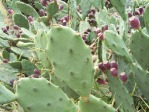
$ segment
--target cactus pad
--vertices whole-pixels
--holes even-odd
[[[16,92],[17,97],[17,101],[24,110],[28,112],[57,112],[57,110],[60,112],[76,112],[77,110],[77,106],[74,104],[72,102],[60,89],[60,88],[51,83],[47,80],[43,78],[33,79],[35,78],[23,78],[19,80],[17,85]]]
[[[149,69],[149,62],[148,64],[149,60],[149,52],[148,52],[145,50],[149,48],[149,38],[145,36],[141,33],[138,31],[137,31],[133,34],[132,34],[130,42],[130,48],[132,55],[137,61],[145,70],[148,69]]]
[[[87,96],[90,94],[93,83],[93,64],[92,60],[91,53],[90,49],[86,46],[79,34],[72,30],[71,28],[62,26],[56,26],[52,27],[47,36],[49,39],[49,43],[46,50],[47,55],[49,59],[54,67],[54,71],[56,76],[67,83],[75,92],[82,96]]]
[[[81,98],[79,102],[80,112],[116,112],[116,109],[115,109],[110,105],[103,101],[103,100],[92,95],[90,95],[88,99],[86,100],[88,101],[86,101],[82,99]]]

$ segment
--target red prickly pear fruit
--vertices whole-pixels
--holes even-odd
[[[99,69],[103,71],[101,72],[105,72],[106,70],[106,68],[102,62],[101,61],[98,65]]]
[[[99,33],[98,36],[98,37],[102,42],[104,40],[104,36],[103,33]]]
[[[96,10],[95,9],[91,9],[90,12],[94,14],[95,14]]]
[[[101,34],[101,32],[100,28],[98,28],[94,30],[94,32],[97,36],[100,32]]]
[[[91,29],[89,28],[88,27],[87,32],[91,32]]]
[[[33,20],[33,17],[32,16],[28,16],[29,23],[30,22],[34,21]]]
[[[114,69],[118,70],[118,64],[114,61],[112,61],[110,62],[111,68],[116,68]]]
[[[7,28],[2,28],[2,30],[5,34],[9,33],[6,31],[8,31]]]
[[[110,73],[113,77],[117,77],[118,76],[118,72],[116,68],[112,68],[110,69]]]
[[[39,78],[39,74],[32,74],[31,76],[35,78]]]
[[[104,31],[107,30],[108,30],[108,25],[104,25]]]
[[[68,15],[63,18],[66,20],[67,23],[69,21],[70,17]]]
[[[62,10],[64,8],[63,4],[60,4],[59,6],[59,10]]]
[[[14,82],[13,78],[11,81],[10,79],[10,83],[13,87]]]
[[[130,12],[128,12],[128,16],[129,18],[133,16],[134,15]]]
[[[140,22],[138,18],[134,16],[133,15],[130,19],[129,17],[129,21],[131,28],[135,29],[139,29],[140,27]]]
[[[16,37],[19,38],[22,36],[19,34],[17,34]]]
[[[8,10],[8,14],[12,15],[14,12],[12,9],[8,9],[7,12]]]
[[[87,35],[82,35],[82,38],[85,42],[86,40]]]
[[[8,59],[3,59],[3,63],[8,63]]]
[[[8,26],[6,26],[6,29],[9,30],[11,28]]]
[[[19,30],[21,28],[19,26],[15,25],[13,25],[13,27],[15,30]]]
[[[41,16],[45,16],[45,10],[44,9],[40,9],[39,13],[40,13]]]
[[[100,78],[98,78],[97,81],[97,83],[102,84],[106,84],[108,83],[104,80]]]
[[[140,15],[140,13],[137,9],[137,11],[135,11],[135,15]]]
[[[139,7],[139,10],[140,14],[144,14],[144,9],[141,7]]]
[[[40,70],[36,69],[34,69],[34,73],[37,74],[41,74]]]
[[[95,18],[95,15],[93,13],[89,13],[88,16],[90,19],[93,18]]]
[[[47,0],[41,0],[41,4],[44,6],[48,5],[47,4]]]
[[[106,68],[106,69],[110,69],[111,67],[111,66],[110,62],[107,61],[103,62],[103,63]]]
[[[123,73],[120,73],[120,78],[124,84],[125,83],[126,83],[128,78],[127,74],[125,72],[121,72]]]

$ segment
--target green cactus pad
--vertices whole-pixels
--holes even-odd
[[[27,18],[22,14],[14,14],[14,18],[12,19],[14,19],[14,23],[20,27],[22,27],[28,29],[29,29],[29,23]]]
[[[27,15],[29,15],[35,18],[36,20],[39,16],[39,15],[33,7],[23,2],[21,2],[17,1],[16,4],[17,8],[23,13]]]
[[[135,75],[136,82],[143,95],[144,95],[148,102],[149,102],[149,88],[148,90],[149,84],[149,72],[142,69],[142,67],[138,64],[134,63],[133,66],[133,71]]]
[[[24,60],[21,61],[23,72],[28,76],[32,75],[33,73],[34,75],[34,69],[36,69],[38,68],[34,65],[36,64],[34,64],[29,61],[24,59]]]
[[[137,31],[133,34],[132,35],[130,41],[130,48],[132,55],[137,61],[145,70],[148,69],[149,69],[149,52],[145,51],[149,48],[149,38],[145,36],[141,33],[138,31]]]
[[[63,92],[70,98],[77,99],[79,98],[79,95],[73,90],[63,81],[58,78],[54,75],[51,75],[51,82],[56,85],[60,87]]]
[[[110,1],[114,7],[115,7],[117,11],[125,22],[127,19],[126,6],[126,0],[110,0]]]
[[[17,77],[18,70],[16,69],[15,69],[8,64],[6,63],[1,63],[0,66],[0,81],[5,82],[5,83],[10,84],[10,80],[15,80]]]
[[[15,100],[16,98],[15,94],[13,93],[0,83],[0,104],[3,104],[11,102]]]
[[[78,25],[77,21],[78,23],[77,16],[78,18],[77,13],[77,4],[76,0],[68,0],[68,7],[69,5],[68,9],[69,7],[69,12],[71,20],[71,26],[74,30],[75,29],[77,28],[77,23]]]
[[[149,2],[145,9],[144,16],[143,16],[146,28],[149,34]]]
[[[58,12],[59,8],[59,7],[56,1],[52,1],[54,2],[49,3],[47,7],[47,13],[49,19],[50,17],[50,19]]]
[[[107,75],[107,77],[109,86],[112,93],[115,98],[115,102],[117,106],[121,106],[124,111],[125,112],[136,112],[135,110],[134,103],[132,98],[128,92],[126,88],[122,82],[118,77],[113,77],[109,72],[108,70]]]
[[[123,57],[129,62],[133,61],[132,60],[129,54],[128,48],[126,46],[123,40],[119,35],[114,32],[109,30],[110,31],[106,31],[104,35],[105,39],[104,41],[105,45],[109,48],[117,55]]]
[[[91,94],[87,100],[82,99],[81,98],[79,102],[80,112],[117,112],[116,109],[115,109],[110,105],[105,102],[100,98],[98,98],[92,95]]]
[[[91,5],[91,1],[89,0],[81,0],[81,2],[80,4],[82,17],[84,20],[85,18],[89,12]]]
[[[64,94],[60,88],[51,83],[47,80],[43,78],[23,78],[18,81],[18,82],[16,90],[17,101],[23,109],[27,112],[63,112],[77,112],[77,106],[74,104],[72,102],[66,95],[67,94]]]
[[[43,67],[47,68],[51,68],[51,65],[46,53],[45,50],[47,46],[48,40],[47,42],[47,37],[46,33],[42,32],[44,31],[39,31],[38,29],[37,35],[36,35],[34,43],[35,43],[35,51],[37,55],[38,59],[41,63],[43,66]]]
[[[53,27],[52,27],[47,36],[49,38],[48,43],[49,41],[48,46],[46,50],[47,55],[54,67],[54,71],[56,76],[67,83],[75,92],[81,96],[87,96],[90,94],[92,86],[93,86],[93,65],[90,48],[86,46],[81,37],[78,33],[72,30],[71,28],[63,26],[55,26]]]

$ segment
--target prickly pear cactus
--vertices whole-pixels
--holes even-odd
[[[17,8],[23,13],[27,15],[29,15],[35,18],[36,20],[39,16],[39,15],[33,7],[25,3],[18,1],[16,3]]]
[[[40,112],[42,111],[47,112],[51,111],[53,112],[57,112],[57,107],[59,108],[59,112],[76,112],[77,110],[77,106],[74,104],[72,102],[60,89],[60,88],[51,83],[45,79],[43,78],[33,79],[35,78],[23,78],[18,81],[18,82],[16,90],[17,101],[25,111],[32,112]]]
[[[15,94],[13,93],[0,83],[0,104],[3,104],[11,102],[15,100],[16,98]]]
[[[46,51],[48,57],[54,68],[54,72],[56,76],[62,80],[63,80],[77,93],[81,96],[87,96],[90,94],[92,86],[93,86],[93,64],[91,56],[90,50],[85,44],[78,33],[72,30],[71,28],[58,25],[57,26],[53,26],[50,30],[47,36],[49,40],[48,39],[49,42]]]
[[[14,23],[20,27],[22,27],[28,29],[29,29],[29,23],[26,17],[22,14],[14,14]]]
[[[88,99],[82,99],[84,98],[80,99],[79,103],[80,111],[81,112],[94,112],[92,111],[97,112],[101,111],[108,112],[114,112],[118,111],[115,109],[110,105],[109,105],[101,99],[99,98],[94,97],[96,96],[90,95]]]
[[[145,9],[144,16],[143,15],[144,19],[145,25],[148,32],[149,34],[149,15],[148,17],[149,11],[149,4],[148,4]]]
[[[130,39],[130,49],[133,56],[137,61],[145,70],[149,68],[149,65],[148,61],[149,63],[149,59],[148,56],[149,58],[149,53],[145,51],[147,50],[144,50],[149,48],[149,43],[148,45],[149,41],[149,38],[143,35],[141,32],[137,31],[133,33]],[[143,56],[141,55],[144,54]]]
[[[124,21],[126,21],[127,17],[126,8],[126,0],[110,0],[110,1],[112,4],[116,9]]]
[[[124,111],[125,112],[135,112],[135,109],[132,97],[131,97],[126,88],[122,82],[119,78],[120,77],[113,77],[108,71],[107,76],[107,78],[109,82],[109,85],[110,89],[112,92],[115,99],[116,104],[117,106],[121,106]]]

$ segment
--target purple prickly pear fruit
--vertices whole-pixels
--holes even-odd
[[[7,30],[8,31],[6,28],[2,28],[2,31],[6,34],[8,34]]]
[[[86,40],[86,36],[88,35],[82,35],[82,38],[85,42]]]
[[[99,69],[103,71],[101,72],[105,72],[106,70],[106,68],[102,62],[101,61],[98,65]]]
[[[35,78],[39,78],[39,74],[32,74],[31,76]]]
[[[95,18],[95,15],[93,13],[89,13],[88,16],[90,19],[93,18]]]
[[[101,32],[100,28],[98,28],[94,30],[94,32],[97,36],[100,32],[101,34]]]
[[[90,12],[94,14],[95,14],[96,10],[95,9],[91,9]]]
[[[104,36],[103,33],[99,33],[98,36],[98,37],[102,42],[104,40]]]
[[[118,70],[118,64],[114,61],[112,61],[110,62],[111,68],[116,68],[114,69]]]
[[[144,14],[144,9],[141,7],[139,7],[139,10],[140,14]]]
[[[34,69],[34,73],[37,74],[41,74],[40,70],[36,69]]]
[[[137,11],[135,11],[135,15],[140,15],[140,13],[137,9]]]
[[[106,68],[106,69],[110,69],[111,67],[111,66],[110,62],[107,61],[103,62],[103,63]]]
[[[8,9],[7,12],[8,10],[8,14],[12,15],[14,12],[12,9]]]
[[[118,76],[118,72],[116,68],[112,68],[110,69],[110,73],[113,77],[117,77]]]
[[[106,84],[108,83],[104,80],[100,78],[98,78],[97,81],[97,83],[102,84]]]
[[[10,79],[10,83],[13,87],[14,82],[13,78],[11,81]]]
[[[8,59],[3,59],[3,63],[8,63]]]
[[[88,34],[90,32],[86,31],[85,30],[84,34]]]
[[[41,0],[41,4],[44,6],[48,5],[47,4],[47,0]]]
[[[124,84],[125,83],[126,83],[128,78],[127,74],[125,72],[121,72],[123,73],[120,73],[120,78]]]
[[[40,16],[45,16],[45,10],[44,9],[40,9],[39,14],[40,12]]]
[[[18,38],[22,37],[21,36],[19,33],[15,36]]]
[[[104,25],[104,31],[107,30],[108,30],[108,25]]]
[[[29,22],[33,22],[33,17],[32,16],[28,16],[28,18]]]
[[[67,14],[67,16],[64,16],[64,18],[66,21],[67,22],[68,22],[70,18]]]
[[[48,2],[53,2],[53,0],[48,0]]]
[[[129,18],[133,16],[134,15],[130,12],[128,12],[128,16]]]
[[[6,29],[9,30],[11,28],[8,26],[6,26]]]
[[[88,27],[87,32],[91,32],[91,29],[89,28]]]
[[[80,14],[81,13],[81,9],[80,4],[77,8],[77,10]]]
[[[15,30],[19,30],[21,28],[19,26],[15,25],[13,25],[13,27]]]
[[[130,19],[129,17],[129,21],[131,28],[135,29],[139,29],[140,27],[140,22],[138,18],[134,16],[133,15]]]
[[[64,8],[63,4],[60,4],[59,6],[59,10],[62,10]]]

